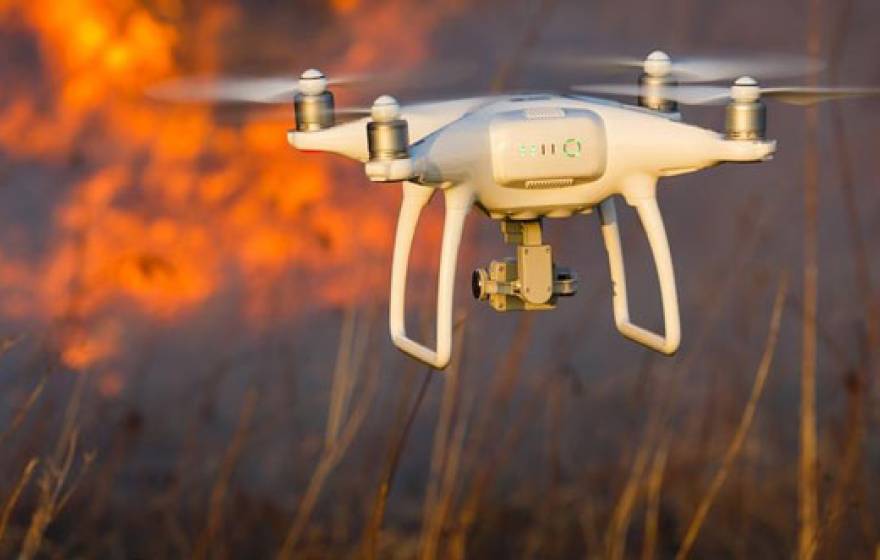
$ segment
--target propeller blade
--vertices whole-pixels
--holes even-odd
[[[199,103],[259,103],[264,104],[289,103],[300,90],[300,79],[294,76],[258,77],[232,76],[196,77],[175,79],[149,88],[146,92],[148,96],[158,100],[176,102]],[[395,70],[384,72],[367,72],[326,77],[327,86],[368,85],[373,89],[394,90],[444,86],[461,81],[475,66],[471,63],[450,63],[438,62],[421,69]]]
[[[284,95],[292,96],[298,89],[298,79],[278,77],[274,78],[255,78],[237,77],[219,78],[198,77],[194,78],[183,78],[166,82],[150,88],[146,93],[152,98],[165,101],[197,103],[202,102],[230,102],[275,103]]]
[[[710,105],[724,103],[729,97],[731,88],[719,86],[670,86],[661,90],[663,98],[685,105]],[[593,85],[574,85],[571,89],[584,93],[629,96],[636,97],[647,94],[656,95],[656,90],[648,90],[635,84],[595,84]]]
[[[703,57],[697,56],[671,57],[669,75],[678,81],[686,83],[720,81],[747,75],[762,79],[792,77],[811,74],[821,71],[824,67],[824,63],[817,59],[799,55],[777,54],[771,54],[753,57]],[[596,71],[615,72],[633,69],[643,69],[645,58],[605,56],[596,56],[572,53],[544,53],[538,54],[535,58],[539,63],[571,71]]]
[[[880,88],[852,87],[819,87],[792,86],[788,87],[777,87],[759,88],[762,97],[792,105],[807,106],[820,102],[851,98],[880,96]],[[700,85],[679,85],[668,87],[662,90],[662,97],[686,105],[711,105],[725,103],[730,97],[731,91],[729,87]],[[586,93],[631,96],[639,96],[649,91],[635,84],[596,84],[571,86],[573,90]],[[654,89],[651,94],[656,94]]]
[[[771,54],[753,58],[735,57],[675,57],[672,61],[672,75],[681,82],[707,82],[731,79],[747,75],[759,79],[786,78],[817,73],[825,67],[822,61],[806,56],[783,54]]]
[[[149,96],[159,100],[177,102],[263,103],[261,104],[288,103],[300,89],[300,78],[279,76],[273,77],[221,77],[201,77],[181,78],[162,83],[147,90]],[[368,74],[349,74],[325,79],[328,85],[346,85],[369,81],[373,77]]]
[[[770,87],[761,89],[762,96],[784,103],[801,106],[808,106],[816,103],[833,100],[852,98],[880,96],[880,88],[850,87]]]

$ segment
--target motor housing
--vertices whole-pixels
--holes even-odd
[[[296,130],[300,132],[309,132],[329,128],[335,125],[335,104],[333,94],[329,91],[325,91],[318,94],[310,95],[302,93],[296,94],[294,98],[294,109]]]
[[[410,156],[409,145],[409,133],[407,121],[401,117],[399,103],[392,97],[385,94],[376,99],[370,110],[371,118],[366,127],[369,158],[365,165],[365,173],[372,182],[394,182],[407,180],[414,176],[415,166]]]
[[[665,98],[663,93],[666,89],[676,86],[677,82],[668,76],[659,76],[642,73],[639,78],[638,82],[641,93],[638,98],[638,105],[656,111],[666,113],[674,113],[678,112],[678,106],[677,102]]]
[[[400,118],[387,121],[372,121],[367,124],[367,136],[370,161],[402,159],[409,157],[409,136],[408,125],[406,121]]]
[[[766,140],[766,105],[759,99],[754,101],[741,101],[733,100],[727,104],[725,120],[726,137],[731,140]]]
[[[766,107],[761,99],[761,91],[756,80],[747,75],[736,80],[731,88],[730,101],[727,106],[725,122],[726,126],[726,138],[732,140],[764,140],[766,136]]]

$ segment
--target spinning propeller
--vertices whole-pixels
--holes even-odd
[[[289,103],[296,94],[319,95],[332,86],[356,86],[363,89],[409,90],[443,86],[459,82],[467,76],[473,68],[472,64],[459,62],[440,62],[431,64],[430,68],[395,71],[352,73],[327,77],[321,70],[309,69],[302,73],[299,78],[288,76],[260,77],[235,76],[195,77],[175,79],[150,88],[147,92],[149,96],[163,101],[190,102],[281,104]]]
[[[572,86],[573,90],[586,93],[633,96],[659,95],[666,99],[685,105],[718,105],[731,101],[755,101],[761,98],[767,98],[791,105],[806,106],[825,101],[861,97],[868,97],[880,95],[880,88],[853,87],[801,86],[783,86],[759,87],[757,82],[751,77],[743,77],[736,80],[732,87],[704,85],[667,85],[658,90],[651,90],[638,84],[597,84]]]
[[[759,58],[733,57],[702,57],[692,56],[678,57],[673,61],[664,51],[652,51],[646,58],[606,56],[597,56],[569,53],[556,54],[544,53],[536,57],[540,63],[568,71],[596,71],[613,72],[629,70],[640,70],[649,76],[670,78],[670,80],[684,83],[693,82],[708,82],[731,79],[746,75],[762,78],[774,78],[791,77],[819,72],[824,68],[824,64],[818,60],[804,56],[779,54],[763,56]]]
[[[792,105],[806,106],[825,101],[880,95],[880,88],[811,86],[781,86],[761,87],[752,76],[776,77],[815,73],[822,68],[822,64],[814,59],[790,55],[768,56],[756,61],[697,58],[687,58],[674,62],[662,51],[653,51],[641,64],[642,71],[637,84],[588,84],[571,86],[573,90],[590,94],[637,96],[639,105],[666,114],[678,113],[678,105],[711,105],[726,104],[726,135],[728,139],[747,140],[764,139],[766,130],[766,109],[761,98],[765,98]],[[601,65],[619,68],[636,66],[631,59],[600,59]],[[741,75],[731,87],[688,83],[713,81],[737,75]],[[588,66],[595,61],[588,59],[583,63]]]
[[[319,70],[311,69],[304,72],[299,79],[287,77],[270,77],[264,78],[248,77],[186,78],[166,82],[150,89],[147,94],[157,99],[179,102],[229,102],[270,104],[290,102],[297,93],[316,95],[324,92],[328,86],[347,85],[371,80],[370,75],[354,75],[340,76],[328,79]]]

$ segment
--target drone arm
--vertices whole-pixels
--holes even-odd
[[[664,319],[664,337],[658,334],[638,326],[630,322],[624,262],[614,201],[609,197],[600,204],[601,228],[608,256],[612,286],[614,317],[618,330],[626,337],[664,354],[671,355],[677,350],[680,342],[680,322],[674,274],[668,242],[664,226],[655,196],[639,197],[633,201],[640,218],[651,248],[657,271],[660,288]]]
[[[467,187],[459,186],[444,190],[446,209],[439,270],[436,327],[437,346],[433,350],[407,337],[405,326],[405,302],[406,282],[410,250],[421,211],[429,201],[435,189],[404,181],[403,195],[394,248],[392,270],[389,324],[392,341],[400,350],[434,368],[443,369],[448,365],[451,356],[454,285],[458,251],[465,219],[473,201],[472,193]]]

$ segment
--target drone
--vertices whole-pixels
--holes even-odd
[[[296,78],[183,80],[167,83],[153,91],[159,97],[184,101],[294,103],[295,127],[286,134],[289,144],[298,150],[329,152],[362,162],[370,182],[403,184],[391,269],[389,327],[392,344],[408,355],[440,371],[449,364],[452,351],[453,307],[457,259],[466,217],[475,208],[499,223],[504,240],[515,248],[515,255],[493,261],[472,273],[472,295],[500,312],[555,309],[559,299],[576,294],[578,275],[555,262],[552,247],[541,239],[543,220],[598,212],[610,273],[614,322],[622,336],[668,356],[679,349],[681,330],[673,261],[656,194],[658,179],[692,173],[724,163],[756,163],[771,160],[778,144],[766,137],[767,117],[766,100],[804,106],[822,101],[880,94],[880,89],[759,85],[755,78],[811,74],[819,70],[816,60],[792,56],[768,57],[756,61],[689,58],[674,61],[664,52],[654,51],[644,59],[573,57],[562,62],[585,69],[640,69],[638,82],[626,84],[595,84],[572,86],[574,94],[538,93],[498,94],[402,105],[389,95],[380,95],[369,108],[336,107],[331,87],[355,80],[327,78],[320,70],[309,69]],[[435,347],[411,339],[405,324],[408,261],[421,212],[438,191],[444,196],[445,212],[438,276]],[[663,320],[662,334],[636,324],[630,318],[624,261],[614,196],[618,195],[636,211],[649,243],[659,283]],[[722,133],[684,122],[679,105],[725,105],[725,129]],[[606,99],[608,95],[637,97],[635,105]],[[710,82],[735,79],[731,86],[706,85]],[[336,122],[345,113],[360,117],[346,122]]]

